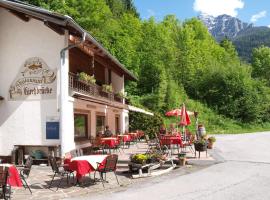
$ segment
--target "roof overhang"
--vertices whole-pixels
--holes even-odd
[[[134,106],[128,105],[128,109],[131,111],[138,112],[148,115],[154,116],[154,114],[153,113],[140,108]]]
[[[66,15],[62,15],[45,9],[28,4],[15,0],[0,0],[0,6],[8,10],[18,17],[25,21],[29,21],[30,17],[44,22],[44,24],[55,31],[60,34],[64,34],[64,30],[68,30],[70,34],[81,38],[83,34],[86,33],[86,40],[96,47],[102,53],[103,57],[109,60],[113,63],[122,71],[126,79],[137,81],[137,77],[133,74],[113,56],[92,36],[85,30],[80,26],[70,17]]]

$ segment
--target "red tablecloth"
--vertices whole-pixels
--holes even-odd
[[[64,162],[66,164],[68,164],[68,168],[73,171],[76,171],[76,177],[77,179],[81,179],[84,175],[89,173],[95,171],[96,166],[93,166],[94,164],[91,165],[91,160],[92,158],[94,163],[97,159],[100,163],[105,164],[106,160],[106,156],[102,155],[90,155],[88,156],[82,156],[82,158],[88,158],[88,160],[77,160],[65,159]],[[101,157],[101,160],[96,158],[99,156]],[[75,157],[77,158],[72,158],[74,159],[78,159],[81,157]]]
[[[121,140],[124,142],[130,142],[131,140],[131,136],[129,135],[118,135],[118,138],[123,138]]]
[[[95,170],[94,169],[91,165],[90,165],[88,161],[84,160],[73,160],[75,161],[71,161],[67,164],[69,164],[69,169],[73,171],[76,171],[76,175],[77,179],[81,179],[84,175],[89,173]],[[67,163],[66,161],[65,163]]]
[[[161,145],[176,144],[181,146],[182,148],[182,140],[180,136],[162,136],[160,139],[160,141]]]
[[[119,139],[117,138],[101,138],[101,144],[109,146],[110,148],[114,148],[115,146],[119,145]]]
[[[137,133],[128,133],[129,136],[130,134],[131,140],[132,141],[137,139]]]
[[[19,174],[15,166],[10,164],[0,164],[2,166],[8,167],[10,169],[8,170],[9,172],[8,180],[7,181],[10,186],[17,187],[22,187],[22,182]]]

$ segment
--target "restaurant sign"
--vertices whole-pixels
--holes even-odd
[[[56,72],[50,69],[44,61],[40,58],[36,57],[33,57],[26,60],[21,68],[19,73],[15,79],[10,87],[9,92],[9,100],[32,100],[49,99],[56,98]]]

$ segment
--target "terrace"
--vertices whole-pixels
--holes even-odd
[[[143,140],[134,142],[128,147],[123,147],[122,151],[115,151],[118,155],[117,171],[116,172],[119,182],[119,186],[112,172],[107,174],[107,181],[103,189],[101,182],[93,182],[93,171],[86,174],[81,180],[81,184],[75,187],[72,178],[68,185],[66,181],[66,178],[58,185],[61,179],[56,178],[52,185],[51,189],[48,189],[53,174],[52,170],[50,166],[33,166],[29,177],[27,181],[32,191],[32,194],[27,190],[20,188],[12,187],[12,198],[17,199],[56,199],[76,197],[84,195],[88,195],[95,196],[96,194],[100,194],[100,192],[107,192],[118,191],[122,188],[132,184],[140,184],[144,179],[137,179],[133,177],[134,172],[131,172],[128,164],[130,160],[130,156],[134,154],[141,154],[146,152],[149,148],[149,144]],[[177,175],[178,176],[183,175],[202,169],[206,167],[214,160],[209,156],[205,158],[206,154],[202,154],[201,158],[194,157],[194,153],[188,151],[187,155],[188,161],[188,165],[184,166],[178,166],[168,173],[167,173],[166,177],[171,178]],[[177,159],[177,154],[173,154],[174,159]],[[59,186],[59,190],[55,189]],[[177,153],[176,148],[174,152]]]
[[[150,181],[151,177],[144,179],[132,179],[129,170],[127,163],[129,162],[129,155],[136,153],[144,153],[147,149],[147,143],[141,142],[136,145],[131,145],[129,149],[124,149],[125,152],[119,153],[119,160],[117,166],[117,174],[119,181],[120,185],[118,185],[114,176],[112,173],[107,174],[107,183],[105,183],[105,188],[103,188],[101,183],[97,182],[95,185],[93,182],[93,172],[90,176],[86,175],[83,179],[83,185],[79,187],[74,187],[72,182],[68,185],[64,179],[59,189],[55,191],[60,179],[57,178],[50,190],[47,189],[48,185],[50,182],[53,174],[50,166],[33,166],[29,177],[27,181],[30,185],[32,192],[32,196],[29,191],[22,188],[11,187],[13,192],[12,197],[14,199],[37,199],[41,200],[69,198],[74,198],[85,195],[90,195],[94,199],[96,195],[104,193],[110,193],[114,191],[118,191],[131,185],[135,184],[140,184],[146,181]],[[168,178],[173,178],[177,173],[177,176],[184,175],[207,167],[206,163],[213,162],[212,158],[209,155],[207,159],[203,154],[201,159],[192,158],[188,160],[189,165],[182,167],[176,167],[171,173],[164,175]]]

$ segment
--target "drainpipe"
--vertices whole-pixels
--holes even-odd
[[[69,75],[68,77],[69,69],[66,54],[68,50],[74,48],[78,46],[84,42],[86,37],[86,33],[84,32],[83,31],[83,36],[81,41],[75,44],[71,45],[68,46],[62,49],[60,53],[61,60],[60,73],[60,124],[61,146],[61,156],[63,157],[65,153],[69,151],[75,147],[74,144],[74,125],[71,120],[70,122],[70,117],[73,113],[73,107],[70,106],[69,101]]]

